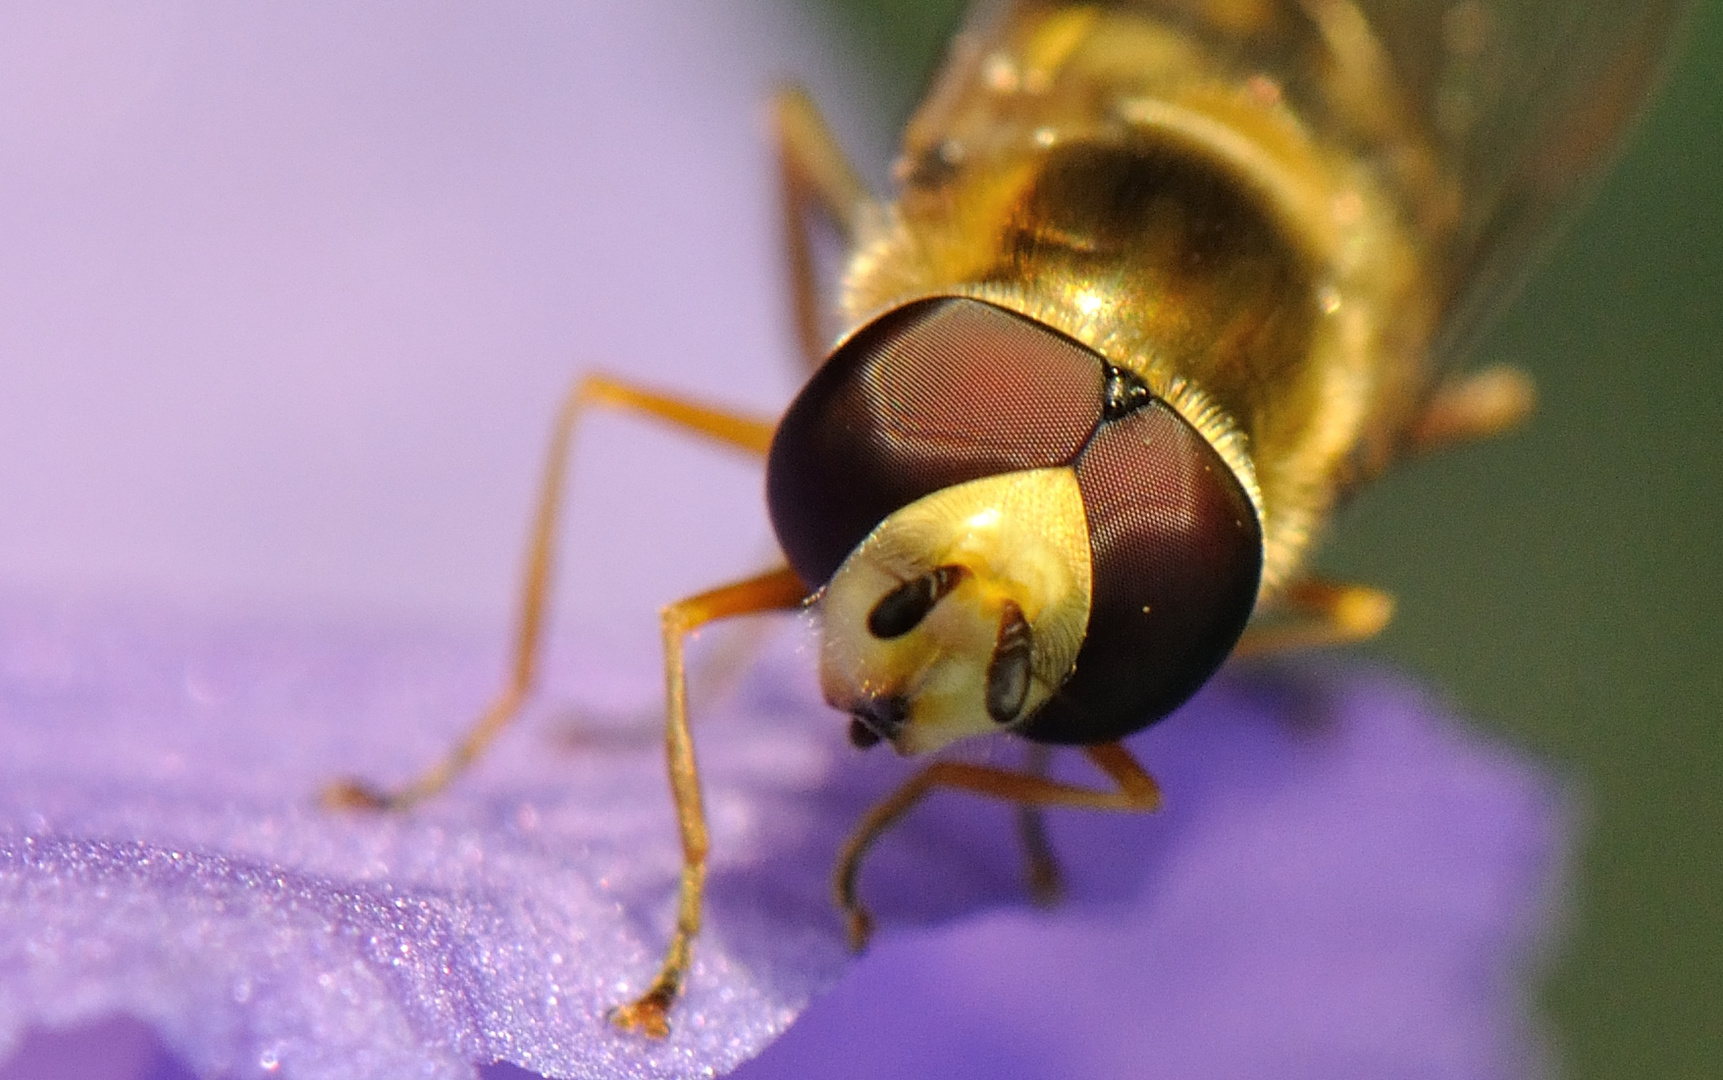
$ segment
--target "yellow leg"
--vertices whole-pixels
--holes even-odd
[[[560,500],[570,448],[580,418],[590,408],[599,406],[632,410],[762,457],[770,446],[773,424],[637,387],[600,375],[587,375],[570,392],[559,413],[540,490],[524,573],[512,658],[502,690],[482,713],[478,721],[443,760],[399,788],[385,791],[353,779],[341,780],[324,789],[323,804],[342,809],[404,809],[437,793],[469,766],[513,719],[536,680],[558,529]]]
[[[772,118],[779,160],[784,235],[795,323],[800,346],[810,370],[824,361],[830,340],[823,324],[821,300],[809,230],[810,210],[817,210],[836,227],[846,244],[854,240],[862,220],[874,204],[859,176],[851,166],[809,96],[798,87],[782,87],[772,101]]]
[[[1270,613],[1271,622],[1250,624],[1231,655],[1236,660],[1283,652],[1353,643],[1374,637],[1392,620],[1393,599],[1382,591],[1362,585],[1309,579],[1290,586],[1277,601],[1277,610]]]
[[[1251,623],[1233,652],[1233,658],[1240,659],[1295,650],[1347,644],[1370,639],[1385,629],[1393,614],[1393,599],[1379,590],[1361,585],[1310,579],[1289,587],[1263,621]],[[1415,456],[1502,433],[1523,421],[1535,407],[1535,388],[1529,376],[1517,369],[1497,365],[1460,377],[1440,385],[1407,433],[1403,453]]]
[[[1536,400],[1535,387],[1529,375],[1517,368],[1494,365],[1441,384],[1408,432],[1406,448],[1409,455],[1417,455],[1500,434],[1522,423],[1534,409]]]
[[[786,568],[679,601],[662,611],[667,697],[666,749],[670,781],[684,857],[676,926],[660,972],[643,996],[612,1011],[611,1021],[620,1028],[660,1038],[669,1034],[667,1011],[678,996],[689,966],[692,943],[700,928],[708,838],[696,760],[689,728],[683,644],[687,635],[708,622],[744,614],[795,607],[803,602],[808,591],[792,571]]]
[[[1043,808],[1039,805],[1018,804],[1016,808],[1017,830],[1024,857],[1025,882],[1032,902],[1038,907],[1049,908],[1057,906],[1063,898],[1065,888],[1062,870],[1047,833]],[[1034,777],[1045,778],[1051,761],[1052,747],[1031,742],[1025,772]]]
[[[1149,812],[1160,808],[1161,796],[1157,785],[1120,743],[1084,748],[1084,752],[1117,786],[1112,790],[1091,789],[1067,784],[1036,775],[953,761],[935,761],[867,813],[841,851],[835,877],[836,902],[846,915],[850,945],[858,951],[865,948],[873,930],[872,918],[857,896],[861,860],[879,837],[935,788],[951,788],[1032,807],[1064,807],[1131,812]]]

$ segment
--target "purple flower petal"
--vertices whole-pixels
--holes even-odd
[[[428,762],[480,704],[498,675],[497,650],[373,632],[206,626],[159,614],[103,615],[13,604],[0,611],[0,709],[5,741],[0,768],[0,1038],[14,1039],[26,1023],[58,1024],[116,1013],[144,1018],[201,1075],[246,1075],[280,1066],[293,1076],[471,1075],[467,1063],[504,1059],[553,1075],[678,1076],[729,1068],[776,1034],[837,971],[844,955],[823,872],[780,854],[823,828],[819,801],[805,799],[842,750],[841,735],[777,664],[760,667],[731,706],[701,724],[714,843],[711,920],[672,1039],[661,1045],[608,1031],[603,1012],[649,981],[668,931],[679,860],[650,697],[656,680],[646,664],[635,681],[591,669],[578,719],[539,712],[449,794],[406,816],[330,815],[313,804],[319,786],[345,770],[391,779]]]
[[[1547,926],[1563,842],[1562,803],[1548,776],[1468,733],[1418,692],[1387,676],[1297,670],[1268,679],[1225,676],[1177,716],[1132,743],[1168,792],[1166,810],[1150,820],[1056,814],[1052,833],[1071,875],[1072,902],[1052,916],[1010,907],[937,931],[891,935],[780,1042],[737,1074],[754,1080],[805,1075],[933,1077],[1505,1077],[1535,1075],[1536,1046],[1521,980]]]
[[[676,1076],[727,1070],[759,1050],[843,969],[842,935],[826,894],[833,851],[856,818],[907,766],[842,744],[842,724],[819,704],[800,635],[788,631],[702,716],[699,731],[714,838],[710,919],[672,1039],[661,1046],[607,1031],[602,1013],[649,979],[669,925],[678,857],[653,720],[653,668],[572,661],[581,690],[572,711],[538,708],[450,793],[406,817],[330,816],[311,803],[317,785],[345,769],[390,778],[436,754],[494,681],[497,649],[370,630],[200,624],[155,612],[102,613],[15,602],[0,609],[0,908],[0,1034],[124,1014],[149,1022],[200,1075],[465,1076],[469,1064],[501,1059],[551,1076]],[[1071,874],[1072,897],[1056,916],[1024,908],[1009,812],[985,801],[943,793],[885,841],[863,880],[885,928],[877,951],[804,1025],[754,1066],[761,1075],[795,1075],[824,1060],[823,1075],[978,1075],[1009,1058],[1015,1075],[1168,1076],[1516,1076],[1530,1053],[1515,973],[1532,946],[1559,850],[1559,803],[1545,777],[1472,738],[1390,679],[1305,672],[1226,679],[1134,745],[1168,790],[1168,809],[1153,818],[1055,813],[1052,836]]]

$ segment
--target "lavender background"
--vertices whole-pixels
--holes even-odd
[[[578,371],[604,367],[768,414],[798,385],[770,231],[775,222],[762,100],[780,72],[828,72],[788,6],[741,0],[723,4],[568,5],[338,4],[5,5],[0,74],[0,480],[8,512],[0,537],[0,574],[25,583],[338,613],[385,610],[420,620],[503,623],[511,612],[523,529],[552,413]],[[569,553],[564,625],[648,641],[658,600],[751,568],[770,551],[754,467],[617,417],[602,417],[582,444]],[[827,81],[826,100],[856,100]]]

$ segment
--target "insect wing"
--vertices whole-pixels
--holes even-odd
[[[1349,146],[1403,192],[1441,307],[1431,358],[1439,365],[1462,355],[1478,330],[1511,294],[1539,247],[1619,144],[1659,79],[1691,0],[1275,0],[1124,0],[1076,5],[1045,0],[1002,0],[979,4],[957,46],[944,88],[936,86],[927,120],[937,127],[940,97],[984,69],[984,58],[1004,27],[1025,15],[1077,8],[1137,12],[1191,35],[1231,79],[1267,81],[1313,126]]]
[[[1477,0],[1363,0],[1364,7],[1414,108],[1424,117],[1462,194],[1461,217],[1443,274],[1453,285],[1436,350],[1437,361],[1461,356],[1500,306],[1509,300],[1545,240],[1584,194],[1633,124],[1659,80],[1689,5],[1685,0],[1516,0],[1506,4]]]

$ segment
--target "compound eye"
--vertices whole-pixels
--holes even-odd
[[[1093,595],[1085,636],[1071,676],[1021,731],[1034,741],[1092,746],[1121,738],[1169,714],[1197,691],[1229,654],[1250,616],[1259,587],[1263,557],[1262,533],[1254,507],[1237,477],[1201,435],[1165,404],[1155,400],[1101,427],[1077,464],[1092,551]]]
[[[878,524],[900,508],[945,488],[994,475],[1063,465],[1076,455],[1101,419],[1103,376],[1100,359],[1081,345],[1027,319],[972,299],[941,298],[915,302],[881,316],[839,347],[801,393],[780,422],[768,460],[767,496],[774,529],[791,566],[810,587],[823,584]]]
[[[967,575],[967,571],[960,565],[945,565],[902,584],[886,594],[871,610],[867,622],[869,632],[877,639],[890,640],[907,634],[918,625],[941,599],[950,594]]]
[[[1009,600],[1005,602],[995,648],[988,668],[986,686],[986,708],[991,719],[1002,726],[1012,723],[1020,716],[1027,700],[1031,681],[1033,642],[1030,626],[1018,604]]]

